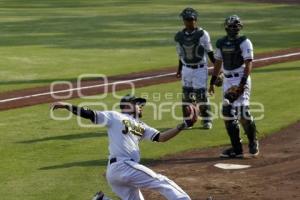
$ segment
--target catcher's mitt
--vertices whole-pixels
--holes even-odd
[[[238,99],[242,94],[243,93],[243,89],[239,86],[233,86],[231,87],[225,92],[224,97],[226,99],[231,103],[232,103]]]
[[[223,83],[224,76],[222,72],[217,78],[215,81],[214,85],[218,86],[216,87],[220,87],[224,84]]]
[[[190,104],[185,107],[185,113],[187,117],[184,118],[184,121],[188,127],[194,126],[192,125],[197,122],[198,118],[198,115],[199,111],[197,107],[193,104]]]

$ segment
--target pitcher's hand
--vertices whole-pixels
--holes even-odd
[[[57,109],[65,109],[71,105],[71,104],[63,102],[54,102],[56,103],[52,103],[50,106],[50,109],[54,110]]]

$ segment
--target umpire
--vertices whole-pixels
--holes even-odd
[[[210,114],[210,108],[209,101],[207,95],[207,88],[208,72],[207,55],[213,64],[215,61],[213,51],[210,39],[208,32],[201,28],[197,26],[197,19],[198,15],[197,11],[192,8],[185,8],[180,15],[182,17],[184,24],[184,29],[178,32],[175,36],[176,48],[179,59],[178,71],[176,76],[179,78],[182,78],[182,89],[183,95],[182,100],[183,104],[182,111],[184,117],[187,117],[185,111],[186,106],[191,103],[197,103],[199,106],[200,113],[203,120],[203,128],[208,129],[212,129],[212,122]]]
[[[223,63],[224,79],[223,89],[224,95],[224,101],[222,110],[226,129],[230,139],[232,147],[222,152],[220,157],[227,158],[242,158],[244,154],[243,155],[243,150],[240,135],[239,122],[240,122],[249,140],[249,153],[254,156],[259,155],[259,146],[256,134],[257,133],[255,123],[249,111],[250,100],[251,82],[250,74],[252,69],[253,53],[253,47],[251,41],[245,36],[241,36],[239,33],[243,27],[243,25],[240,19],[237,15],[232,15],[225,19],[224,25],[227,35],[218,40],[217,39],[215,56],[216,60],[214,69],[210,84],[209,92],[214,94],[214,85]],[[226,95],[229,88],[233,88],[233,86],[238,87],[236,99],[229,99]]]

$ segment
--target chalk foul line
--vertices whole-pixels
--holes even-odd
[[[167,73],[158,75],[148,76],[140,78],[130,79],[122,81],[117,81],[109,83],[106,83],[88,86],[74,88],[62,90],[40,93],[29,95],[22,96],[11,98],[0,100],[0,103],[5,103],[9,102],[14,101],[31,98],[37,97],[50,95],[63,93],[88,89],[100,87],[104,86],[108,86],[116,84],[125,84],[125,83],[142,81],[152,79],[170,76],[172,76],[176,74],[175,72],[171,73]],[[286,58],[294,56],[300,55],[300,52],[294,52],[296,53],[292,53],[275,56],[268,57],[264,58],[256,59],[252,62],[254,62],[266,61],[270,60],[282,58]],[[214,68],[212,67],[208,68],[210,69]]]

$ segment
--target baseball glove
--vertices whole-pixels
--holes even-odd
[[[197,106],[193,104],[190,104],[185,107],[185,112],[187,117],[184,118],[184,121],[187,126],[190,127],[194,125],[194,123],[196,123],[198,119],[198,114],[199,112]]]
[[[224,77],[222,72],[217,78],[214,84],[215,85],[218,87],[221,87],[223,85],[223,81]]]
[[[239,86],[233,86],[231,87],[225,92],[224,97],[226,99],[231,103],[232,103],[238,99],[242,94],[243,93],[243,89]]]

